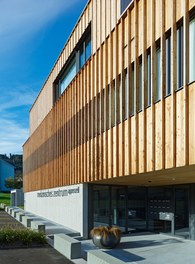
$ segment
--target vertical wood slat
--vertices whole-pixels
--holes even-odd
[[[184,105],[185,117],[185,164],[188,165],[189,163],[189,143],[190,145],[189,136],[189,112],[189,88],[187,84],[189,83],[189,43],[189,11],[188,13],[189,7],[189,1],[187,0],[184,1],[185,8],[184,6],[184,52],[185,50],[184,57],[184,97],[185,107]]]
[[[25,171],[33,167],[37,169],[27,173],[25,177],[32,177],[32,181],[28,185],[24,183],[28,190],[56,186],[64,184],[72,184],[78,182],[92,181],[142,172],[149,172],[156,169],[170,168],[189,164],[189,150],[191,154],[193,146],[189,148],[189,134],[193,141],[189,129],[189,94],[188,79],[188,66],[189,60],[188,56],[189,28],[189,3],[185,0],[185,8],[182,12],[184,16],[184,30],[185,44],[184,49],[185,53],[184,58],[184,89],[173,93],[169,98],[164,99],[165,81],[165,62],[163,61],[165,50],[165,27],[161,27],[161,39],[162,59],[161,63],[162,73],[162,88],[161,102],[156,104],[145,110],[143,105],[143,114],[137,113],[126,121],[108,131],[101,131],[99,122],[101,115],[99,104],[101,96],[107,95],[102,95],[102,91],[108,84],[111,90],[114,79],[117,86],[118,73],[121,73],[122,86],[124,86],[124,39],[123,27],[125,16],[121,18],[116,27],[109,36],[90,60],[93,69],[88,69],[84,66],[74,84],[70,84],[67,90],[55,105],[52,110],[34,133],[29,141],[25,145],[24,155],[27,158],[37,151],[31,163],[24,166]],[[146,10],[146,2],[143,0],[135,3],[135,21],[139,24],[138,17],[143,16],[142,55],[143,71],[146,75],[146,46],[151,43],[152,67],[152,89],[155,90],[156,75],[155,44],[157,33],[154,22],[156,18],[155,7],[157,1],[152,0],[151,29],[152,38],[150,43],[144,27],[146,23],[144,19]],[[128,66],[127,70],[130,74],[130,63],[133,55],[136,61],[135,66],[136,77],[135,83],[138,91],[138,36],[139,30],[136,22],[135,39],[131,39],[131,31],[132,27],[128,25]],[[172,1],[173,13],[171,24],[172,72],[172,88],[176,87],[176,74],[175,70],[176,60],[175,56],[176,50],[176,12],[174,8],[176,1]],[[86,142],[88,137],[86,134],[89,116],[91,116],[91,131],[92,137],[90,142]],[[89,96],[92,102],[92,112],[85,109]],[[81,34],[87,23],[83,18],[79,25]],[[161,1],[161,12],[163,21],[167,12]],[[132,14],[130,8],[127,13],[128,24],[131,20]],[[64,63],[62,57],[57,64],[58,71]],[[131,42],[135,42],[135,57],[131,50]],[[120,46],[116,41],[114,35],[117,31],[119,35]],[[114,153],[121,153],[120,161],[122,165],[118,165],[119,159]],[[74,104],[75,92],[77,97],[76,109],[74,112]],[[104,118],[107,118],[106,107],[103,106]],[[124,146],[124,138],[130,148]],[[77,131],[77,145],[74,138]],[[158,113],[160,114],[162,121],[159,122]],[[172,129],[167,129],[171,121]],[[172,145],[172,149],[168,150],[168,144]],[[162,150],[155,154],[159,146]],[[118,58],[113,64],[115,54]],[[54,137],[52,141],[47,141],[50,137]],[[74,45],[73,39],[69,47]],[[143,95],[145,85],[143,79]],[[78,121],[76,118],[72,119],[77,113]],[[53,121],[53,127],[48,125]],[[86,171],[91,170],[90,176]],[[141,131],[141,124],[145,130]],[[117,46],[114,52],[115,41]],[[87,80],[92,79],[89,85]],[[125,163],[130,159],[129,165]],[[99,128],[102,134],[99,136]],[[126,140],[126,134],[130,136]],[[173,162],[167,162],[171,158]],[[139,9],[141,2],[143,6]],[[135,98],[139,97],[137,92]],[[86,157],[91,158],[89,162]],[[147,139],[151,137],[151,142]],[[167,111],[168,106],[171,110]],[[183,119],[185,124],[183,127]],[[98,162],[100,157],[100,165]],[[109,147],[106,142],[109,142]]]
[[[155,136],[155,130],[154,121],[153,121],[155,118],[155,108],[153,103],[154,101],[154,94],[156,82],[156,73],[155,54],[156,50],[155,43],[155,0],[150,0],[152,1],[151,22],[152,23],[151,28],[152,33],[151,34],[151,76],[152,92],[153,96],[152,98],[151,111],[150,115],[152,122],[151,128],[152,133],[151,138],[151,148],[152,152],[151,159],[151,170],[154,171],[155,167],[155,140],[154,142]]]
[[[137,113],[138,105],[138,100],[139,92],[138,94],[139,84],[139,76],[138,71],[139,73],[138,62],[138,37],[139,33],[138,20],[139,22],[138,13],[138,0],[136,0],[134,1],[135,15],[135,62],[134,66],[135,78],[135,85],[134,83],[135,91],[134,100],[135,104],[135,121],[135,131],[134,129],[135,151],[134,155],[135,157],[135,173],[138,173],[139,169],[139,151],[138,153],[139,145],[139,138],[138,134],[139,130],[138,116],[136,113]]]
[[[118,153],[120,153],[120,159],[118,154],[118,159],[119,168],[118,172],[120,176],[123,176],[124,174],[124,124],[123,120],[124,116],[124,100],[125,94],[123,93],[124,89],[125,82],[124,79],[124,38],[124,20],[122,17],[121,22],[121,28],[119,33],[118,33],[120,37],[119,38],[121,43],[121,47],[119,44],[120,49],[118,55],[118,61],[120,64],[120,68],[118,74],[120,74],[121,78],[120,82],[121,90],[120,99],[121,103],[120,104],[121,122],[122,123],[117,126],[118,128],[117,142],[118,144]],[[120,59],[119,57],[120,55]]]

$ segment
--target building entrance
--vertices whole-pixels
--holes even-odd
[[[190,216],[189,209],[189,186],[185,185],[175,186],[149,187],[150,188],[142,187],[95,185],[93,185],[92,189],[93,197],[92,199],[93,203],[93,217],[92,215],[93,222],[92,226],[105,225],[115,225],[121,228],[122,232],[137,232],[145,230],[149,230],[153,232],[161,232],[186,238],[190,238],[189,221]]]
[[[93,226],[104,225],[115,225],[121,228],[122,232],[135,232],[139,230],[146,230],[146,202],[147,192],[146,188],[139,188],[124,186],[115,186],[93,185]]]

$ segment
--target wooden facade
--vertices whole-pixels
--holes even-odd
[[[30,114],[30,137],[24,145],[24,188],[25,192],[79,183],[90,182],[136,185],[145,185],[149,183],[155,185],[168,184],[179,183],[195,182],[195,116],[193,112],[195,108],[195,83],[189,84],[189,25],[190,15],[195,5],[195,0],[134,0],[121,16],[120,11],[120,1],[106,0],[90,0],[87,4],[32,108]],[[53,96],[54,82],[89,24],[91,25],[92,53],[90,58],[81,69],[57,101],[53,105]],[[183,26],[184,49],[183,56],[183,85],[180,89],[176,88],[177,77],[176,68],[176,48],[177,26],[182,20]],[[166,97],[166,69],[165,56],[167,32],[171,32],[171,93]],[[160,42],[161,54],[160,66],[161,70],[161,79],[160,100],[155,101],[157,72],[156,65],[156,42]],[[151,104],[147,105],[147,87],[148,83],[147,70],[147,55],[149,50],[151,55]],[[140,69],[142,75],[140,84]],[[132,94],[133,86],[135,90]],[[133,113],[129,110],[133,108]]]

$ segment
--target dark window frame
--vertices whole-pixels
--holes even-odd
[[[143,82],[143,67],[142,60],[142,56],[141,54],[138,58],[138,91],[137,96],[138,94],[137,103],[137,111],[138,113],[142,111],[143,109],[143,84],[142,86]]]
[[[152,96],[151,83],[152,85],[151,80],[152,82],[151,77],[151,48],[149,47],[146,52],[147,66],[147,83],[145,97],[146,95],[145,102],[145,108],[147,108],[151,106],[152,99],[151,98]]]
[[[177,55],[176,60],[177,76],[176,91],[182,88],[184,83],[184,75],[183,77],[184,69],[183,65],[184,53],[184,42],[183,19],[177,23],[177,40],[176,38],[177,45],[176,49]]]
[[[70,84],[79,71],[86,63],[90,58],[92,54],[91,32],[91,24],[89,24],[89,26],[87,28],[79,41],[72,52],[72,53],[61,70],[59,74],[53,84],[53,103],[55,103],[64,91],[65,91],[69,84],[68,84],[62,92],[60,90],[60,84],[61,82],[65,77],[68,73],[68,70],[73,60],[75,60],[76,66],[76,73],[75,75],[70,82]],[[80,68],[80,50],[83,49],[84,49],[84,63]],[[90,43],[91,51],[90,56],[86,57],[86,43]]]
[[[165,71],[166,75],[165,80],[165,97],[169,96],[170,94],[171,96],[171,30],[170,30],[164,35],[166,36],[165,41],[165,48],[166,52],[165,61]]]
[[[161,99],[161,88],[162,90],[161,84],[162,86],[161,82],[161,70],[162,72],[161,65],[161,58],[162,54],[160,40],[159,38],[156,42],[156,50],[155,59],[156,75],[156,80],[154,93],[153,99],[154,97],[154,103],[156,103],[160,101]],[[158,62],[158,52],[160,52],[160,62]],[[159,73],[160,71],[160,74],[157,73]],[[160,88],[159,86],[160,83]]]
[[[135,62],[132,62],[130,68],[131,66],[130,71],[130,95],[129,99],[130,97],[129,107],[130,107],[129,111],[130,117],[135,115]]]

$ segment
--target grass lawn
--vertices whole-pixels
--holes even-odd
[[[10,193],[4,193],[0,192],[0,203],[3,203],[9,206],[10,206]]]

